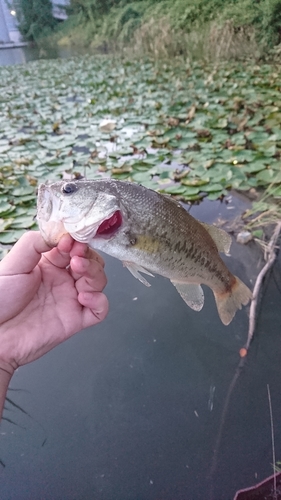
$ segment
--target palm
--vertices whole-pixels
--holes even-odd
[[[0,292],[4,299],[0,313],[0,322],[2,326],[0,332],[0,339],[9,346],[9,352],[0,352],[0,357],[15,360],[15,365],[21,365],[29,362],[39,357],[76,332],[86,327],[99,322],[106,315],[107,307],[105,296],[100,293],[106,282],[102,267],[98,261],[98,256],[86,249],[85,245],[67,241],[64,247],[71,250],[62,253],[56,248],[41,257],[38,264],[28,272],[0,275]],[[19,338],[19,328],[21,333]]]
[[[56,268],[49,263],[43,263],[38,266],[38,272],[35,272],[30,278],[29,286],[34,295],[29,302],[25,304],[27,297],[23,297],[23,302],[16,307],[22,310],[17,316],[10,320],[10,332],[16,334],[19,326],[21,326],[21,350],[23,344],[25,347],[24,352],[18,353],[15,356],[19,364],[27,363],[48,351],[56,345],[84,327],[83,320],[83,306],[77,301],[77,291],[75,287],[75,282],[66,269],[60,269]],[[40,353],[36,353],[40,344]],[[40,276],[40,280],[38,284],[38,276]]]
[[[37,320],[41,319],[44,329],[59,332],[67,337],[71,333],[84,328],[82,311],[84,307],[77,301],[77,291],[75,285],[75,281],[66,269],[57,269],[48,263],[42,263],[41,267],[42,281],[39,287],[38,292],[34,298],[35,304],[35,313],[39,315]]]

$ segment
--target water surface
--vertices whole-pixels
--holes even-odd
[[[212,293],[205,287],[205,306],[199,314],[187,307],[168,280],[158,277],[150,279],[152,286],[148,289],[132,277],[119,261],[105,256],[108,281],[106,290],[110,303],[109,317],[100,325],[82,332],[37,361],[18,370],[13,378],[9,397],[26,411],[27,415],[10,406],[4,415],[14,421],[16,425],[3,421],[1,427],[1,459],[6,466],[1,468],[1,500],[44,500],[232,500],[236,490],[259,481],[272,473],[271,431],[267,392],[267,383],[270,387],[275,425],[276,459],[281,459],[281,426],[280,364],[281,354],[280,331],[280,257],[266,283],[255,335],[246,364],[229,396],[229,391],[239,363],[239,350],[246,340],[248,327],[247,309],[238,312],[233,322],[227,328],[220,322]],[[229,268],[251,286],[261,264],[254,243],[243,247],[234,242],[230,257],[224,257]],[[208,202],[191,208],[191,214],[207,222],[232,217],[247,204],[242,200],[228,205]]]

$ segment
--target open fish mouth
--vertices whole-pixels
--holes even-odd
[[[122,223],[122,218],[121,211],[117,209],[110,218],[103,221],[98,228],[96,232],[96,236],[103,237],[108,237],[113,236],[120,227]]]
[[[122,215],[120,210],[116,210],[105,219],[97,221],[94,223],[86,225],[85,221],[86,217],[81,220],[78,225],[70,223],[64,223],[64,227],[75,240],[82,242],[89,243],[89,241],[95,238],[109,239],[114,236],[121,226],[122,224]]]

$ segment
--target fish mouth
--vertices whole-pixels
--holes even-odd
[[[110,218],[104,220],[99,226],[96,232],[96,237],[109,237],[116,233],[116,232],[120,227],[122,224],[122,215],[120,210],[116,210],[110,217]]]
[[[114,210],[114,212],[108,215],[108,217],[98,221],[86,224],[85,224],[87,216],[80,222],[77,228],[78,224],[64,223],[65,228],[74,239],[83,243],[89,243],[93,239],[111,239],[116,233],[119,229],[123,222],[122,215],[120,210]]]
[[[37,219],[38,219],[40,214],[40,219],[45,220],[43,221],[47,222],[50,220],[53,210],[53,198],[51,193],[48,188],[42,185],[40,185],[38,191],[37,215]]]
[[[40,231],[43,238],[47,244],[51,247],[57,246],[59,240],[63,234],[67,234],[62,221],[52,218],[53,212],[58,208],[57,206],[59,202],[52,195],[49,189],[44,186],[45,185],[40,185],[38,191],[37,216],[36,216]]]

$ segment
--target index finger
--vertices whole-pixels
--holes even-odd
[[[30,273],[38,263],[41,258],[41,254],[50,250],[50,248],[43,239],[39,231],[29,231],[23,235],[13,247],[7,255],[0,263],[0,275],[5,276],[10,275]]]
[[[43,254],[43,262],[47,261],[54,266],[60,268],[65,268],[69,265],[70,261],[70,253],[74,243],[74,241],[69,234],[64,234],[61,238],[56,247],[52,248],[49,252]]]
[[[71,258],[75,256],[83,257],[88,259],[91,260],[95,260],[103,267],[105,267],[105,263],[103,258],[95,251],[87,246],[87,244],[75,241],[70,253]]]

